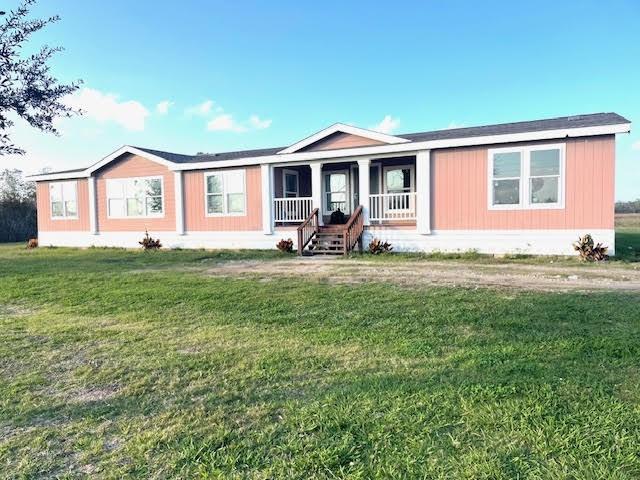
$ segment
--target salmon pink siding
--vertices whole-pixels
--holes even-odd
[[[246,202],[245,215],[227,216],[207,216],[205,205],[205,174],[220,170],[196,171],[188,171],[184,173],[183,181],[184,195],[184,216],[186,232],[211,231],[257,231],[262,229],[261,171],[259,166],[244,167],[245,173]],[[235,168],[230,170],[239,170]]]
[[[301,151],[317,151],[353,148],[367,146],[383,145],[384,143],[380,141],[351,134],[341,132],[337,132],[300,150]]]
[[[437,230],[475,230],[614,229],[614,184],[615,136],[601,136],[566,140],[566,174],[565,209],[489,210],[488,205],[488,147],[459,148],[433,151],[431,163],[432,215],[432,229]],[[498,147],[515,146],[519,144],[498,145]]]
[[[89,204],[88,183],[86,179],[79,179],[75,180],[70,180],[77,182],[77,201],[78,219],[52,219],[51,215],[50,196],[50,184],[55,182],[51,182],[45,181],[37,183],[36,193],[37,199],[37,217],[38,231],[59,231],[63,232],[84,231],[89,231]]]
[[[175,215],[175,198],[174,173],[162,165],[136,155],[126,155],[121,159],[110,164],[98,172],[96,176],[96,188],[98,215],[98,231],[103,232],[131,231],[142,232],[175,231],[176,226]],[[164,213],[162,217],[148,218],[109,218],[108,212],[106,184],[108,179],[142,177],[161,176],[163,180]]]

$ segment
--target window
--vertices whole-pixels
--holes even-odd
[[[206,213],[208,216],[231,215],[244,215],[246,199],[245,190],[245,174],[244,170],[234,170],[232,171],[224,171],[213,173],[205,174],[205,181]]]
[[[283,170],[283,196],[286,198],[294,198],[299,196],[299,181],[298,172],[293,170]]]
[[[493,154],[493,205],[516,205],[520,204],[520,193],[522,152],[518,151],[514,152],[506,152]]]
[[[560,149],[549,149],[547,150],[535,150],[530,152],[529,187],[529,200],[531,204],[557,204],[559,200],[560,168]]]
[[[146,217],[158,217],[163,215],[163,184],[162,177],[142,177],[138,178],[114,179],[108,179],[106,184],[107,192],[108,214],[109,218]]]
[[[348,213],[348,186],[347,171],[329,171],[324,173],[325,214],[330,214],[339,209],[344,213]]]
[[[77,218],[77,181],[68,181],[66,182],[52,182],[49,187],[50,191],[50,204],[51,218],[56,219]]]
[[[564,145],[538,145],[508,149],[489,150],[489,209],[528,209],[551,208],[564,208]]]
[[[385,206],[385,210],[410,210],[412,203],[412,196],[410,195],[413,191],[413,171],[412,166],[394,166],[384,167],[384,194],[394,194],[386,197]]]

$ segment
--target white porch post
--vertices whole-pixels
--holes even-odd
[[[365,227],[370,225],[370,183],[370,159],[358,159],[359,173],[359,202],[363,209],[363,218]]]
[[[321,226],[323,224],[322,217],[322,164],[318,162],[318,163],[310,163],[311,171],[312,201],[312,208],[318,208],[319,210],[318,221]]]
[[[421,234],[431,234],[430,207],[431,187],[430,176],[430,150],[425,150],[417,152],[416,159],[416,176],[417,198],[417,231]]]
[[[97,221],[97,212],[96,189],[96,179],[93,175],[88,178],[88,186],[89,208],[89,217],[90,233],[94,235],[98,234]]]
[[[267,164],[261,164],[261,180],[262,202],[262,219],[263,233],[270,236],[273,232],[273,217],[272,213],[273,203],[273,169],[271,165]]]
[[[185,235],[184,210],[183,180],[183,171],[174,171],[174,181],[175,203],[175,209],[176,231],[177,235]]]

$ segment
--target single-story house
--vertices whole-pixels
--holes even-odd
[[[615,113],[597,113],[523,122],[392,135],[338,123],[285,147],[193,155],[173,153],[126,145],[87,168],[36,175],[39,245],[137,247],[146,230],[166,247],[195,248],[273,248],[279,239],[292,237],[301,253],[349,250],[376,237],[391,243],[396,251],[476,251],[490,253],[573,254],[572,242],[587,232],[614,250],[614,196],[615,134],[630,132],[630,121]],[[338,223],[337,210],[345,214],[346,225]]]

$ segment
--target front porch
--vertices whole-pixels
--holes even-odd
[[[343,162],[338,161],[324,164],[289,165],[272,167],[272,182],[273,186],[272,211],[274,227],[297,226],[306,220],[312,212],[317,207],[319,225],[328,225],[344,223],[349,219],[358,206],[363,205],[364,225],[396,225],[415,226],[418,214],[416,171],[416,155],[410,156]],[[336,212],[342,212],[346,216],[341,223],[336,217]]]

